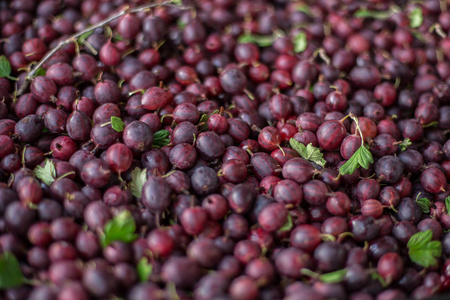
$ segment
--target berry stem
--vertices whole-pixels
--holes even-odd
[[[361,129],[359,125],[358,118],[354,115],[351,113],[349,115],[351,119],[355,122],[356,126],[356,128],[358,131],[361,137],[361,147],[365,146],[364,145],[364,139]]]

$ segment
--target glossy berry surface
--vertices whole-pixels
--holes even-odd
[[[131,299],[197,299],[202,300],[315,299],[430,299],[450,293],[450,183],[450,15],[447,1],[391,1],[332,0],[312,1],[224,0],[194,1],[13,0],[0,2],[0,266],[0,299]]]

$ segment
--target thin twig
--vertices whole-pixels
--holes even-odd
[[[48,61],[55,53],[63,48],[67,45],[73,42],[77,42],[77,39],[85,34],[102,27],[126,14],[138,13],[155,7],[166,6],[173,6],[182,9],[189,9],[189,7],[180,6],[175,4],[171,1],[165,1],[160,3],[155,3],[143,5],[135,8],[126,8],[122,10],[116,14],[109,17],[96,24],[92,25],[89,27],[81,31],[74,34],[61,42],[43,57],[32,69],[27,75],[25,80],[22,84],[17,92],[16,96],[18,97],[22,95],[30,85],[31,80],[38,70],[38,69],[42,67],[44,63]]]

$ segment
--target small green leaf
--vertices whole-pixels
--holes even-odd
[[[111,125],[114,130],[118,132],[123,132],[125,125],[121,118],[114,116],[112,116],[111,119]]]
[[[238,42],[239,43],[254,43],[255,41],[254,36],[250,34],[244,34],[240,36],[239,35]]]
[[[303,12],[304,13],[309,16],[313,16],[312,15],[309,5],[308,5],[304,3],[299,3],[301,4],[297,5],[296,10],[299,11]]]
[[[115,41],[122,41],[125,39],[119,34],[115,34],[113,38]]]
[[[373,159],[371,152],[363,145],[350,157],[350,159],[339,168],[339,173],[342,175],[349,174],[353,174],[353,173],[358,167],[362,167],[368,170],[369,164],[374,162]]]
[[[43,183],[49,186],[55,181],[56,175],[56,171],[54,162],[48,159],[45,159],[45,163],[43,168],[39,165],[36,166],[34,170],[34,175],[35,173],[36,178],[40,179]]]
[[[278,231],[281,232],[289,231],[288,232],[293,228],[293,223],[292,218],[290,214],[288,214],[286,222]]]
[[[121,212],[111,220],[106,223],[104,227],[104,231],[101,237],[101,243],[103,247],[107,247],[111,242],[116,241],[122,241],[126,243],[130,243],[134,241],[139,236],[135,233],[136,229],[135,221],[132,215],[127,209]]]
[[[84,43],[88,37],[94,33],[94,30],[90,30],[92,31],[89,31],[85,33],[78,38],[79,43]]]
[[[202,114],[198,123],[199,126],[198,127],[199,132],[202,132],[207,130],[208,129],[207,124],[208,118],[209,120],[209,115],[207,114]]]
[[[445,203],[447,211],[448,212],[446,213],[450,215],[450,197],[449,195],[446,199],[445,197]]]
[[[308,42],[307,41],[306,33],[302,32],[300,32],[294,37],[293,41],[294,45],[294,49],[295,53],[300,53],[304,51],[307,47]]]
[[[16,258],[12,253],[8,251],[4,251],[0,258],[0,290],[5,289],[17,287],[21,286],[26,281],[23,275],[19,264]]]
[[[303,144],[292,138],[289,141],[291,147],[301,155],[304,159],[309,160],[323,167],[325,166],[326,162],[323,158],[323,154],[320,151],[320,149],[315,147],[310,143],[305,147]]]
[[[131,172],[132,180],[129,185],[130,189],[132,193],[135,197],[140,198],[142,197],[142,188],[144,184],[147,180],[147,169],[141,169],[137,167]]]
[[[207,124],[208,120],[211,115],[219,113],[219,110],[215,110],[209,114],[202,114],[198,123],[199,126],[198,127],[199,132],[202,132],[207,130],[208,129]]]
[[[411,145],[412,145],[412,143],[410,139],[409,138],[405,138],[407,139],[404,139],[400,145],[401,151],[405,151],[407,148],[408,147]]]
[[[423,213],[429,213],[430,211],[431,203],[429,199],[425,198],[419,198],[420,194],[421,193],[419,193],[416,198],[416,202]]]
[[[0,58],[0,77],[8,77],[11,73],[11,67],[10,63],[7,58],[3,55],[1,55]]]
[[[248,34],[244,34],[238,37],[238,43],[254,43],[258,45],[260,47],[266,47],[271,46],[274,41],[274,36],[256,35]]]
[[[256,37],[256,44],[260,47],[268,47],[272,45],[274,41],[274,37],[273,36],[259,35],[257,36]]]
[[[328,283],[338,283],[344,280],[345,276],[346,276],[347,270],[345,269],[341,269],[343,270],[338,270],[333,272],[327,273],[320,275],[319,279],[323,282]]]
[[[200,124],[201,123],[206,123],[208,121],[209,117],[209,115],[207,114],[202,114],[200,118],[198,123]]]
[[[170,132],[166,130],[160,130],[154,133],[153,142],[152,146],[157,148],[161,148],[169,144],[170,142],[170,138],[168,138],[170,134]]]
[[[170,2],[176,5],[181,6],[183,4],[182,1],[183,0],[173,0]]]
[[[423,15],[422,9],[419,7],[417,7],[413,10],[412,10],[409,16],[410,22],[410,27],[413,28],[417,28],[421,26],[424,20]]]
[[[355,17],[362,18],[367,18],[382,19],[380,20],[389,18],[392,14],[392,12],[390,11],[370,11],[366,9],[361,9],[357,11],[356,11],[354,15]]]
[[[183,30],[186,26],[187,24],[180,19],[177,20],[177,25],[179,29]]]
[[[139,261],[137,265],[137,271],[139,278],[141,282],[146,282],[148,281],[150,276],[152,273],[153,269],[153,265],[148,263],[148,261],[147,257],[142,257]]]
[[[46,70],[44,68],[40,68],[36,71],[35,76],[36,77],[41,76],[45,76],[46,74]]]
[[[431,229],[424,232],[419,232],[413,235],[409,240],[407,246],[409,250],[408,253],[411,260],[415,263],[420,265],[424,267],[436,266],[438,263],[438,259],[442,254],[442,246],[441,242],[436,240],[432,242],[432,233]]]

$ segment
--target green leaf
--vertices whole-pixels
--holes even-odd
[[[180,19],[177,20],[177,25],[179,29],[183,30],[186,26],[187,24]]]
[[[202,132],[207,130],[208,129],[207,124],[208,118],[209,120],[209,115],[207,114],[202,114],[198,123],[199,126],[198,127],[199,132]]]
[[[44,68],[40,68],[36,71],[35,76],[36,77],[41,76],[45,76],[46,74],[46,70]]]
[[[215,110],[209,114],[202,114],[198,123],[199,126],[198,127],[199,132],[202,132],[207,130],[208,129],[207,124],[207,122],[209,118],[211,115],[219,113],[219,110]],[[200,125],[201,124],[203,125]]]
[[[325,166],[326,162],[323,158],[323,154],[320,151],[320,149],[315,147],[310,143],[305,147],[303,144],[292,138],[289,141],[291,147],[301,155],[304,159],[309,160],[323,167]]]
[[[198,124],[202,123],[206,123],[208,121],[209,117],[209,115],[207,114],[202,114],[199,120]]]
[[[104,227],[104,231],[101,237],[101,243],[103,247],[108,246],[111,242],[116,241],[121,241],[126,243],[130,243],[137,239],[138,235],[135,233],[136,229],[135,221],[132,215],[129,211],[125,210],[121,212],[111,220],[106,223]]]
[[[442,254],[442,247],[441,242],[436,240],[432,242],[432,233],[431,229],[424,232],[419,232],[413,235],[409,240],[407,246],[409,250],[408,253],[411,260],[415,263],[420,265],[424,267],[436,266],[438,263],[438,259]]]
[[[372,11],[365,9],[361,9],[357,11],[356,11],[354,15],[355,17],[362,18],[367,18],[382,19],[380,20],[389,18],[392,14],[392,12],[390,11]]]
[[[312,15],[309,5],[308,5],[304,3],[299,3],[301,4],[297,5],[296,10],[299,11],[303,12],[304,13],[309,16],[313,16]]]
[[[154,133],[153,142],[152,146],[157,148],[161,148],[169,144],[170,142],[170,138],[168,138],[170,134],[169,131],[165,130],[160,130]]]
[[[244,34],[240,36],[239,35],[238,42],[239,43],[254,43],[255,41],[254,36],[250,34]]]
[[[142,197],[142,188],[147,179],[147,170],[145,169],[141,169],[137,167],[131,172],[132,180],[129,186],[132,193],[135,197],[140,198]]]
[[[5,289],[17,287],[21,286],[26,281],[23,275],[19,264],[16,258],[12,253],[8,251],[4,251],[0,258],[0,289]]]
[[[119,34],[115,34],[113,38],[115,41],[122,41],[125,39]]]
[[[266,47],[271,46],[274,41],[274,37],[272,36],[258,35],[246,34],[242,34],[244,35],[239,36],[238,41],[240,43],[254,43],[258,45],[260,47]]]
[[[125,125],[121,118],[114,116],[112,116],[111,119],[111,125],[114,130],[118,132],[123,132]]]
[[[281,232],[290,231],[293,227],[293,223],[292,218],[290,214],[288,214],[286,223],[277,231]]]
[[[422,9],[420,7],[416,7],[415,9],[411,11],[409,16],[410,22],[410,27],[413,28],[417,28],[421,26],[424,20],[423,15]]]
[[[429,213],[430,211],[431,203],[429,199],[425,198],[419,198],[420,194],[421,193],[419,193],[416,198],[416,202],[420,208],[423,213]]]
[[[293,41],[294,45],[294,49],[295,53],[300,53],[304,51],[307,47],[307,42],[306,33],[302,32],[300,32],[294,37]]]
[[[408,147],[411,145],[412,145],[412,143],[410,139],[409,138],[405,138],[407,139],[404,139],[400,145],[401,151],[405,151],[407,148]]]
[[[36,166],[34,170],[34,175],[35,173],[36,178],[40,179],[43,183],[49,186],[55,181],[56,175],[56,171],[54,162],[48,159],[45,159],[45,163],[43,168],[39,165]]]
[[[78,42],[80,43],[84,43],[88,37],[94,33],[94,30],[90,30],[92,31],[89,31],[85,33],[78,38]]]
[[[257,36],[256,37],[256,44],[260,47],[268,47],[272,45],[274,41],[274,37],[273,36],[259,35]]]
[[[348,174],[353,174],[353,173],[358,167],[362,167],[368,170],[369,164],[374,162],[373,159],[371,152],[363,145],[350,157],[350,159],[339,168],[339,172],[341,175]]]
[[[1,56],[0,57],[0,77],[8,77],[11,73],[11,67],[10,63],[7,58],[3,55]]]
[[[137,271],[139,278],[141,282],[147,282],[149,279],[150,275],[151,275],[153,270],[151,269],[153,268],[152,264],[149,264],[148,261],[147,257],[142,257],[139,261],[137,265]]]
[[[173,1],[169,1],[172,3],[176,5],[182,6],[180,5],[184,4],[182,2],[182,0],[171,0]]]
[[[450,197],[449,195],[446,199],[445,197],[445,203],[447,211],[448,212],[446,213],[450,215]]]
[[[323,282],[328,283],[338,283],[342,281],[345,278],[347,271],[346,269],[341,269],[343,270],[339,270],[332,272],[320,275],[319,279]]]

